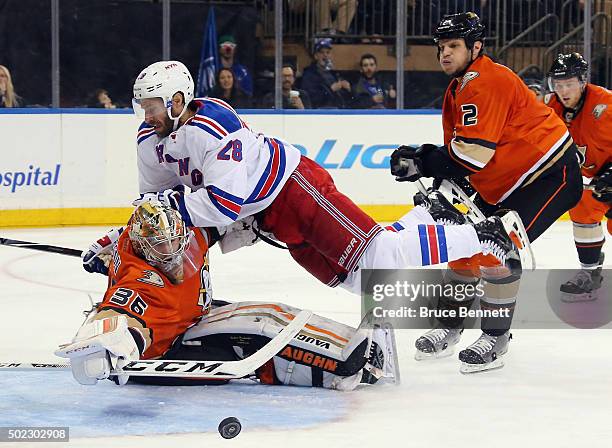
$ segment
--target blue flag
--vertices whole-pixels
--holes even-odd
[[[217,38],[215,16],[214,11],[214,7],[210,7],[203,35],[203,39],[196,91],[196,97],[205,97],[215,85],[215,77],[219,64]]]

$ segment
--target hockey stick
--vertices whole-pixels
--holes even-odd
[[[23,248],[41,251],[46,252],[56,253],[80,258],[82,255],[82,251],[75,249],[58,246],[44,244],[10,239],[6,238],[0,238],[0,245]]]
[[[534,256],[528,236],[521,219],[517,213],[512,211],[500,218],[506,231],[517,247],[521,261],[522,266],[526,269],[535,270],[536,265]],[[440,191],[444,194],[464,204],[468,210],[467,217],[473,223],[477,223],[486,219],[485,214],[480,210],[463,190],[452,180],[445,179],[441,182]]]
[[[466,193],[453,180],[445,179],[441,182],[439,190],[448,197],[455,201],[461,203],[467,207],[467,214],[468,218],[472,223],[476,223],[486,219],[486,217],[482,211],[477,207]]]
[[[467,208],[467,212],[466,216],[471,223],[477,223],[487,218],[471,200],[467,194],[452,180],[443,179],[438,190],[448,198],[453,203],[455,202],[463,204]],[[431,189],[428,190],[419,178],[416,182],[417,189],[424,195],[427,197]]]
[[[239,379],[247,376],[263,365],[283,349],[302,329],[312,315],[312,311],[301,310],[281,332],[254,354],[238,361],[209,361],[165,360],[161,359],[155,360],[139,360],[131,362],[118,371],[112,371],[110,375],[127,374],[131,376],[166,377],[194,378],[203,379]],[[65,370],[71,367],[66,363],[51,364],[39,363],[0,363],[0,370],[11,370],[15,371],[32,370]]]

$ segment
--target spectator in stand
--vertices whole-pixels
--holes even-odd
[[[24,105],[23,99],[15,93],[14,88],[12,81],[11,75],[7,67],[0,65],[0,108],[10,108],[23,107]]]
[[[95,108],[116,109],[117,106],[113,103],[107,90],[103,89],[97,89],[93,94],[89,103],[89,107]]]
[[[243,92],[250,96],[253,94],[253,81],[251,76],[246,67],[239,63],[235,55],[237,46],[235,39],[232,35],[224,35],[219,38],[219,54],[221,66],[232,70],[234,77],[239,84]]]
[[[318,3],[318,16],[320,21],[319,26],[322,31],[334,34],[346,34],[354,18],[357,8],[357,0],[320,0]],[[332,13],[335,13],[335,19],[332,21]]]
[[[233,71],[229,68],[221,68],[217,74],[215,86],[213,88],[209,96],[212,97],[221,99],[228,103],[235,109],[240,109],[251,108],[252,106],[251,98],[241,89],[240,85],[236,82]]]
[[[313,108],[346,108],[350,106],[352,102],[351,86],[349,82],[341,78],[337,71],[333,71],[332,50],[332,42],[330,38],[325,38],[317,41],[315,45],[313,63],[304,70],[301,86],[309,95],[312,103]]]
[[[293,67],[287,64],[282,67],[282,109],[311,109],[312,107],[309,95],[306,91],[294,88],[295,80],[295,73]],[[262,107],[267,108],[275,108],[275,92],[270,92],[264,96],[262,103]]]
[[[317,34],[346,34],[352,22],[357,10],[357,0],[318,0],[310,7],[314,9],[314,24]],[[297,13],[304,13],[306,10],[306,4],[308,0],[287,0],[287,4],[290,10]],[[335,13],[335,19],[332,20],[332,13]]]
[[[396,91],[392,85],[388,84],[382,80],[377,71],[377,61],[375,56],[371,54],[363,54],[360,60],[360,69],[361,75],[357,83],[353,85],[354,108],[363,109],[376,109],[395,108]]]
[[[534,92],[538,101],[543,101],[544,96],[546,92],[545,88],[544,83],[541,79],[531,78],[524,78],[523,80],[529,89]]]

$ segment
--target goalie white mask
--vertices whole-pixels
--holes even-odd
[[[141,71],[134,84],[133,91],[134,97],[132,102],[135,114],[140,118],[144,119],[146,114],[151,114],[159,113],[165,109],[168,116],[174,123],[173,131],[177,129],[179,119],[187,111],[187,106],[194,98],[194,85],[193,78],[184,64],[178,61],[161,61],[152,64]],[[178,92],[182,93],[184,98],[184,106],[180,113],[174,117],[172,110],[172,98]],[[146,113],[143,104],[143,100],[148,103]],[[157,102],[145,101],[149,99],[161,99]],[[153,110],[156,106],[160,110]]]
[[[175,284],[181,283],[184,277],[183,260],[188,243],[190,234],[178,212],[169,207],[158,202],[145,202],[134,210],[129,229],[129,235],[133,248],[137,255],[145,260],[151,265],[161,270]]]

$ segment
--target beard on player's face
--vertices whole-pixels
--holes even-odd
[[[472,48],[468,48],[463,38],[456,38],[454,39],[444,39],[439,41],[438,46],[439,61],[443,71],[452,78],[462,76],[465,71],[474,58],[474,55],[478,55],[482,47],[482,43],[476,42]]]

